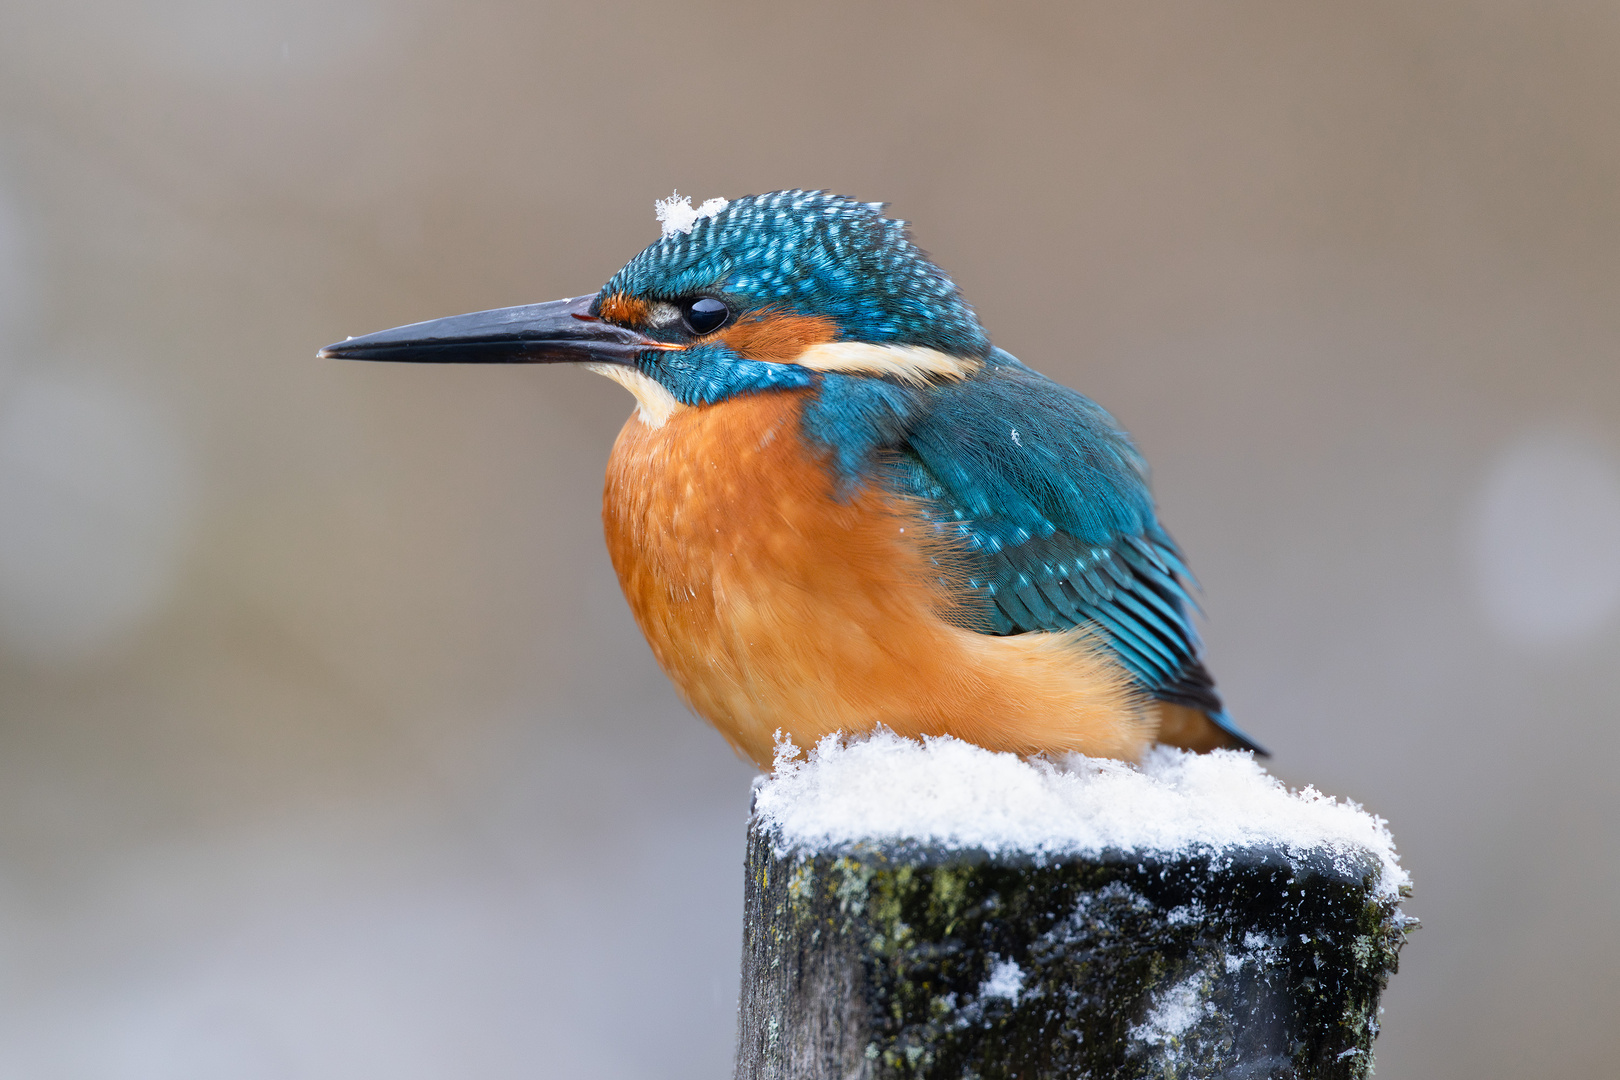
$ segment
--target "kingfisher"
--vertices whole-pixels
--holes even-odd
[[[1192,622],[1194,580],[1179,547],[1158,521],[1145,461],[1109,412],[993,345],[951,278],[911,241],[907,223],[884,216],[884,206],[820,191],[789,190],[693,205],[675,196],[656,205],[663,234],[591,295],[419,322],[330,345],[320,357],[379,361],[580,364],[628,388],[636,403],[608,458],[602,512],[608,549],[625,597],[657,660],[686,702],[743,756],[768,769],[781,734],[803,748],[830,734],[859,735],[882,725],[905,737],[948,735],[1020,756],[1078,754],[1135,760],[1155,741],[1195,750],[1234,748],[1265,753],[1225,712]]]

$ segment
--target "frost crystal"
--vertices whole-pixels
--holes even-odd
[[[990,978],[980,985],[979,994],[980,998],[1004,998],[1016,1004],[1019,996],[1023,989],[1025,974],[1015,961],[1008,960],[997,963],[991,972]]]
[[[661,235],[666,238],[678,232],[690,234],[698,220],[716,215],[728,205],[728,200],[718,197],[709,199],[694,209],[690,196],[679,196],[678,191],[672,191],[671,197],[655,201],[655,214],[661,226]]]
[[[1173,986],[1159,996],[1142,1024],[1133,1027],[1130,1032],[1133,1039],[1144,1043],[1164,1045],[1181,1039],[1204,1018],[1212,1012],[1213,1007],[1204,1000],[1200,978],[1196,976]]]

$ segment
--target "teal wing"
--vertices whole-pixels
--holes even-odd
[[[1192,622],[1191,575],[1176,544],[1157,522],[1143,462],[1127,437],[1101,407],[998,351],[983,372],[970,381],[933,387],[927,409],[911,420],[897,464],[899,487],[930,505],[941,528],[958,534],[969,564],[963,603],[983,632],[1003,635],[1090,627],[1146,691],[1160,700],[1197,708],[1245,747],[1265,753],[1229,719],[1201,656],[1201,644]]]

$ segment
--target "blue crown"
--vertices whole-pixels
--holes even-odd
[[[821,191],[791,190],[738,198],[711,216],[698,218],[689,232],[673,231],[641,252],[612,277],[601,291],[670,301],[699,294],[718,296],[741,308],[772,308],[833,318],[842,340],[925,346],[960,356],[983,357],[990,349],[988,338],[951,278],[909,241],[905,222],[882,216],[883,204],[862,202]]]

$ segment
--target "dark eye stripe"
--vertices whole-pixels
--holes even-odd
[[[706,335],[719,329],[728,321],[730,314],[729,308],[721,301],[708,297],[702,297],[688,302],[683,309],[683,315],[688,326],[695,334]]]

